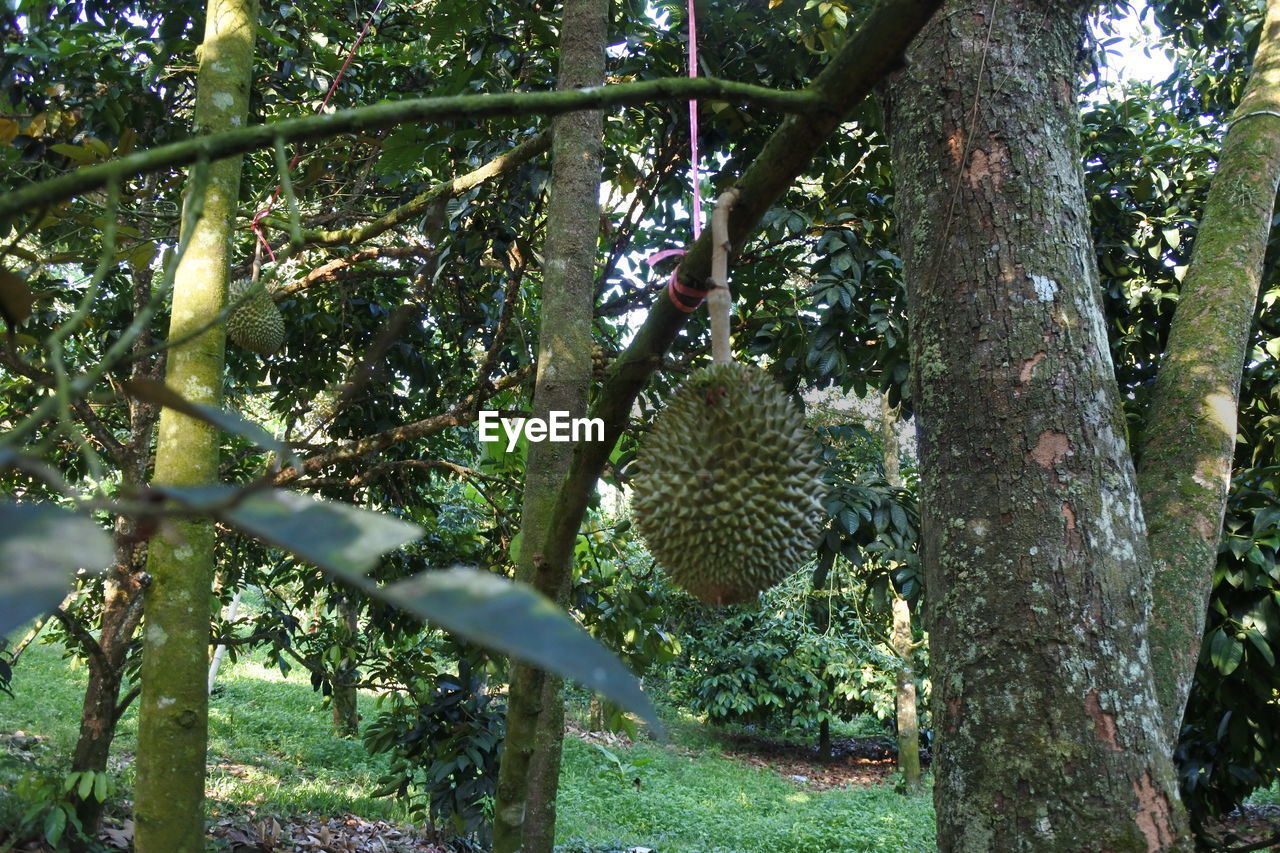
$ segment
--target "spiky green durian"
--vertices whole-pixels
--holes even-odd
[[[716,364],[697,371],[674,396],[646,436],[637,456],[632,507],[636,525],[655,559],[675,582],[708,604],[742,603],[781,580],[812,555],[825,515],[823,500],[825,494],[819,445],[806,428],[800,410],[769,376],[751,365]]]
[[[239,346],[263,356],[272,354],[279,350],[283,343],[285,335],[285,326],[283,318],[270,294],[258,284],[248,279],[238,279],[230,284],[228,290],[228,301],[234,303],[250,293],[247,299],[231,312],[226,321],[227,336]]]

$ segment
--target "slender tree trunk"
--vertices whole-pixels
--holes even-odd
[[[212,694],[217,682],[217,678],[228,647],[224,644],[219,644],[214,648],[208,670],[207,683],[207,691]],[[241,598],[241,590],[237,589],[232,600],[226,608],[225,619],[228,623],[234,622],[238,615]]]
[[[892,603],[893,621],[892,647],[900,662],[895,678],[898,766],[908,790],[917,791],[921,788],[921,771],[916,680],[910,606],[906,598],[896,597]]]
[[[139,535],[138,520],[123,515],[115,522],[114,537],[115,561],[104,582],[103,604],[97,645],[101,653],[87,655],[87,681],[78,736],[72,759],[72,771],[105,772],[118,721],[130,699],[122,701],[120,694],[127,655],[143,613],[143,569],[146,563],[146,544]],[[154,405],[140,400],[129,400],[129,441],[121,447],[120,466],[122,483],[127,490],[145,485],[150,466],[151,442],[158,413]],[[131,346],[134,359],[131,372],[133,378],[150,378],[155,368],[154,357],[145,355],[154,342],[149,330],[143,330]],[[77,816],[85,838],[92,839],[97,833],[105,804],[91,797],[76,801]],[[141,312],[150,300],[154,279],[151,269],[135,271],[133,278],[134,313]],[[144,218],[139,226],[144,236],[151,237],[151,219]],[[155,179],[148,179],[148,188],[154,191]]]
[[[830,719],[824,718],[820,723],[818,742],[818,753],[821,758],[828,759],[832,758],[832,743],[830,725]]]
[[[191,853],[204,850],[203,802],[207,743],[209,610],[213,570],[214,528],[208,521],[178,521],[150,542],[148,563],[152,581],[145,598],[145,628],[135,796],[136,850],[140,853]],[[195,225],[175,278],[169,336],[174,341],[200,329],[219,312],[225,300],[230,236],[239,192],[242,157],[232,157],[209,164],[206,187],[193,180],[190,191],[203,191],[203,214]],[[218,132],[246,124],[257,14],[256,0],[210,0],[199,64],[195,116],[196,133]],[[176,485],[201,485],[217,481],[218,433],[210,426],[167,409],[161,414],[154,477],[155,482]],[[168,351],[167,384],[189,401],[216,406],[221,405],[224,346],[224,329],[217,326]]]
[[[116,560],[107,582],[98,645],[101,654],[90,654],[87,660],[87,682],[78,735],[72,758],[72,771],[106,771],[118,719],[123,710],[119,705],[126,654],[142,614],[142,592],[136,570],[135,545],[130,536],[135,525],[130,520],[120,520],[116,533]],[[76,810],[84,835],[91,838],[96,835],[101,819],[104,804],[91,796],[76,801]]]
[[[345,660],[342,666],[336,671],[332,684],[332,717],[333,731],[336,736],[346,738],[358,737],[359,730],[358,693],[356,685],[356,671],[348,667]],[[354,643],[359,632],[358,609],[351,597],[344,596],[338,605],[338,611],[350,636],[349,642]]]
[[[536,418],[558,409],[579,417],[585,410],[592,369],[592,313],[600,217],[598,201],[601,169],[602,113],[594,111],[565,114],[554,119],[553,164],[548,212],[547,245],[540,323],[538,365],[533,407]],[[494,853],[550,853],[554,845],[555,809],[564,725],[564,712],[560,681],[523,664],[513,664],[503,753],[496,796],[494,836]],[[572,444],[531,443],[527,460],[520,548],[515,575],[554,599],[565,599],[572,571],[571,560],[555,561],[545,558],[544,537],[552,529],[558,493],[571,459]],[[565,0],[558,87],[564,90],[603,83],[608,0]]]
[[[892,604],[892,634],[891,645],[900,662],[895,678],[895,696],[898,755],[898,766],[908,789],[913,792],[919,790],[921,782],[917,696],[912,622],[909,602],[905,598],[895,597]],[[886,482],[892,487],[901,487],[902,481],[900,469],[896,411],[889,403],[887,394],[881,394],[881,426],[883,467]]]
[[[889,132],[909,293],[915,408],[919,417],[923,544],[935,672],[935,800],[940,851],[1112,851],[1190,849],[1169,746],[1162,733],[1147,641],[1151,563],[1103,320],[1083,189],[1074,63],[1083,30],[1084,4],[1054,0],[953,0],[922,31],[889,95]]]
[[[1202,639],[1232,467],[1241,376],[1260,285],[1280,168],[1280,2],[1269,0],[1251,75],[1224,144],[1181,292],[1141,442],[1138,473],[1155,573],[1151,643],[1166,740],[1176,744]]]

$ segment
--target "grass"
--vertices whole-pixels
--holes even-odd
[[[566,739],[558,812],[558,837],[562,853],[610,853],[638,845],[665,853],[857,853],[861,851],[921,851],[935,849],[929,796],[901,797],[887,787],[821,792],[806,791],[773,773],[722,755],[715,735],[687,718],[672,720],[673,742],[665,746],[643,741],[628,747],[600,748],[572,737]],[[331,736],[328,710],[300,670],[286,677],[250,658],[224,665],[210,710],[209,809],[211,816],[253,809],[260,815],[355,814],[371,819],[404,820],[404,812],[394,800],[368,797],[385,765],[385,757],[368,755],[360,743]],[[59,646],[37,645],[28,649],[15,672],[13,697],[0,696],[0,734],[19,730],[46,738],[35,750],[35,761],[0,748],[0,827],[15,813],[16,797],[5,795],[25,773],[65,773],[76,733],[85,675],[82,666],[63,658]],[[122,721],[113,753],[123,797],[129,797],[133,781],[132,757],[136,744],[136,713],[132,708]],[[361,695],[361,712],[368,718],[376,712],[372,695]]]
[[[223,664],[219,677],[219,689],[210,700],[208,793],[211,814],[230,806],[249,806],[280,814],[311,812],[329,814],[356,813],[369,818],[401,819],[405,811],[393,800],[366,796],[386,767],[385,757],[369,755],[360,743],[331,736],[329,712],[304,675],[295,670],[288,678],[252,659]],[[73,660],[64,660],[59,646],[34,645],[25,652],[14,672],[13,697],[0,696],[0,732],[21,731],[46,738],[37,751],[43,768],[65,773],[75,741],[86,676],[82,665]],[[113,748],[120,784],[131,790],[137,725],[136,701],[122,719]],[[0,751],[0,786],[31,768],[28,763]],[[361,695],[360,711],[368,716],[375,712],[373,695]]]
[[[570,737],[565,744],[564,769],[560,788],[557,834],[566,853],[648,847],[664,853],[849,853],[865,851],[923,851],[935,849],[932,805],[928,796],[901,797],[887,787],[811,792],[799,788],[775,774],[720,755],[713,749],[694,754],[684,749],[639,743],[630,748],[609,750],[621,761],[622,770],[595,746]]]

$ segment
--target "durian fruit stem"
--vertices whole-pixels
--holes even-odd
[[[730,211],[741,195],[737,188],[732,188],[719,196],[712,216],[713,250],[710,291],[707,298],[711,327],[713,362],[717,364],[726,364],[732,361],[730,334],[731,296],[728,285],[728,257],[731,245],[728,235],[728,219]]]

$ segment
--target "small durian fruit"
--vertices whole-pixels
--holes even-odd
[[[271,295],[260,285],[248,279],[237,279],[228,286],[228,302],[235,303],[252,291],[251,295],[229,314],[226,323],[227,336],[238,346],[264,356],[272,354],[279,350],[283,343],[285,335],[285,326],[283,318]]]
[[[724,362],[700,369],[681,387],[653,425],[637,455],[632,507],[635,523],[655,560],[678,585],[709,604],[743,603],[779,581],[812,556],[825,516],[820,447],[806,428],[801,411],[766,373],[749,365]]]

